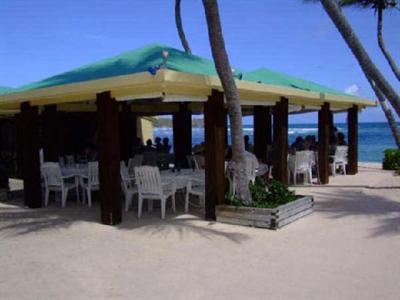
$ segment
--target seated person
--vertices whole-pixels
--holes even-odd
[[[141,138],[137,137],[135,138],[135,142],[133,146],[133,152],[134,156],[136,154],[142,154],[143,152],[143,150],[144,146],[143,146]]]
[[[297,151],[304,151],[306,149],[305,144],[305,140],[300,136],[298,136],[295,141],[290,147],[290,153],[293,154]]]
[[[253,152],[253,145],[251,145],[249,135],[245,135],[244,138],[245,150],[251,152]]]
[[[204,154],[205,150],[205,145],[203,141],[202,143],[194,146],[193,149],[193,153],[196,154]]]
[[[153,146],[151,138],[150,140],[149,138],[146,142],[146,146],[144,148],[144,152],[152,152],[156,151],[156,148]]]
[[[345,137],[343,133],[342,132],[338,132],[337,137],[337,145],[340,146],[346,146],[347,144],[345,140]]]
[[[155,140],[155,148],[157,152],[162,152],[163,145],[161,143],[161,139],[160,137],[156,137]]]
[[[307,135],[305,139],[305,150],[312,151],[317,151],[317,148],[315,136],[311,135]]]
[[[163,138],[162,151],[164,153],[169,153],[171,149],[171,145],[169,145],[169,138],[165,137]]]

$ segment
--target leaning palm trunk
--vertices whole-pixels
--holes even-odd
[[[383,39],[382,30],[383,9],[382,8],[378,8],[378,18],[377,33],[378,43],[381,50],[396,77],[400,82],[400,71],[398,68],[396,63],[391,55],[388,50],[387,50]]]
[[[320,0],[325,10],[341,34],[346,43],[353,53],[362,69],[366,77],[374,81],[379,90],[384,94],[395,110],[400,117],[400,97],[393,88],[387,81],[372,61],[345,17],[342,13],[340,8],[336,0]]]
[[[395,141],[398,148],[400,149],[400,133],[397,122],[396,121],[392,111],[388,106],[385,98],[383,94],[376,86],[373,81],[369,80],[369,82],[372,88],[373,89],[381,107],[388,121],[388,123],[390,127]]]
[[[239,97],[226,50],[221,27],[218,5],[216,0],[203,0],[204,7],[207,21],[209,37],[213,58],[215,62],[217,72],[220,78],[225,94],[230,120],[231,127],[233,171],[236,184],[236,191],[241,200],[245,203],[251,203],[251,198],[245,169],[245,150],[243,137],[242,120],[242,114]]]
[[[181,14],[181,0],[176,0],[175,5],[175,19],[176,25],[178,32],[178,34],[185,52],[191,54],[191,50],[188,42],[185,35],[183,28]]]

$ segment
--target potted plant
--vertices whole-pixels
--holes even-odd
[[[254,184],[250,183],[250,189],[253,201],[248,205],[244,205],[240,199],[233,195],[228,195],[226,198],[227,205],[218,205],[216,211],[217,221],[227,223],[241,225],[274,229],[280,228],[296,220],[309,214],[313,211],[314,201],[312,196],[300,196],[289,190],[287,186],[277,181],[272,181],[268,188],[266,187],[264,181],[258,177]]]

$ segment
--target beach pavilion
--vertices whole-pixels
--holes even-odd
[[[49,160],[58,158],[56,140],[62,139],[58,117],[60,113],[69,114],[86,113],[97,121],[98,144],[100,152],[99,162],[101,223],[112,225],[120,223],[122,219],[120,176],[120,161],[130,155],[135,142],[132,137],[137,135],[136,117],[173,114],[174,148],[175,161],[184,161],[192,150],[191,131],[192,114],[204,113],[205,143],[206,207],[206,219],[215,219],[215,205],[224,202],[225,192],[224,157],[226,141],[227,113],[223,91],[213,61],[166,46],[155,44],[106,59],[0,94],[0,113],[15,113],[18,121],[17,138],[20,149],[19,162],[23,171],[25,205],[34,209],[42,206],[39,152],[39,124],[41,124],[41,133],[51,142],[44,145],[44,157]],[[267,161],[267,145],[273,145],[273,177],[287,184],[288,114],[318,111],[318,160],[321,183],[326,184],[329,179],[329,138],[333,120],[333,112],[348,112],[348,139],[349,147],[348,160],[349,174],[357,174],[357,128],[358,112],[369,106],[376,106],[375,102],[348,95],[314,83],[265,69],[247,72],[236,69],[234,73],[244,115],[254,114],[254,151],[260,160]]]

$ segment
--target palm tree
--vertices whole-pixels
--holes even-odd
[[[185,35],[183,28],[181,14],[181,0],[176,0],[175,3],[175,21],[179,36],[180,39],[185,52],[191,54],[191,49]]]
[[[339,3],[340,6],[360,6],[364,8],[370,8],[374,9],[378,16],[377,23],[377,36],[378,44],[382,52],[396,77],[400,82],[400,71],[397,65],[392,56],[387,49],[384,41],[382,32],[383,24],[383,14],[384,10],[392,9],[397,8],[397,0],[340,0]]]
[[[336,0],[320,0],[325,10],[335,25],[350,49],[353,53],[362,69],[368,80],[371,80],[374,84],[389,101],[396,112],[400,117],[400,97],[372,61],[342,12],[340,7]]]
[[[396,143],[397,146],[400,150],[400,132],[394,115],[392,111],[389,106],[388,108],[387,102],[384,95],[383,94],[376,86],[372,80],[368,79],[368,80],[378,99],[380,106],[384,113],[392,132],[392,134]]]
[[[363,8],[373,8],[378,15],[377,32],[377,36],[378,44],[381,50],[397,79],[400,80],[400,72],[395,61],[389,52],[386,48],[383,38],[382,31],[383,15],[383,11],[388,9],[392,9],[397,7],[397,0],[340,0],[339,3],[340,6],[359,6]],[[387,119],[393,135],[395,141],[398,148],[400,148],[400,132],[396,121],[392,111],[388,105],[385,97],[372,80],[368,78],[368,80],[378,99],[381,107]]]
[[[213,57],[216,67],[217,72],[221,81],[225,95],[230,119],[232,144],[232,155],[234,176],[237,183],[237,192],[240,199],[245,203],[250,203],[251,199],[245,169],[245,149],[243,137],[242,120],[242,114],[239,97],[229,60],[226,49],[221,26],[217,0],[203,0],[203,4],[207,21],[209,38]]]

